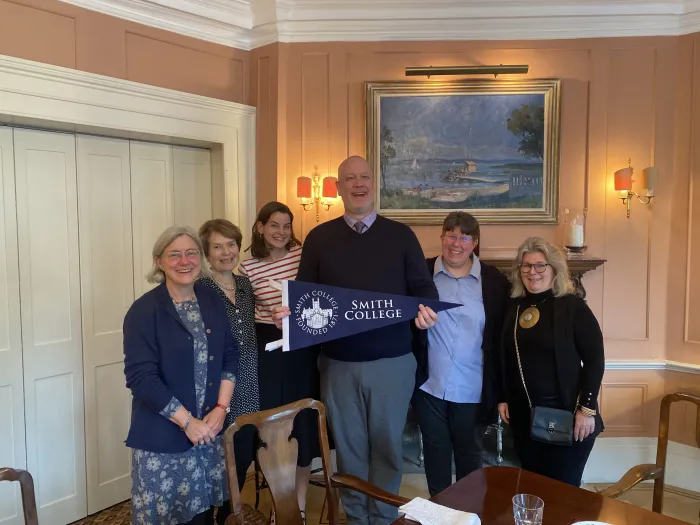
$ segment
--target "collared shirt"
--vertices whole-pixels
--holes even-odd
[[[366,228],[364,229],[363,233],[367,231],[372,225],[375,221],[377,217],[376,210],[372,210],[370,214],[365,217],[361,219],[355,219],[351,217],[345,212],[343,216],[345,221],[351,228],[355,229],[355,224],[361,221],[365,224]]]
[[[440,312],[440,321],[428,330],[428,351],[429,379],[420,389],[438,398],[457,403],[477,403],[481,401],[483,365],[483,356],[482,345],[485,322],[485,312],[483,303],[481,265],[477,256],[473,255],[473,262],[469,274],[464,277],[456,278],[445,268],[441,256],[436,259],[433,278],[439,293],[439,299],[443,301],[462,304],[464,306]]]

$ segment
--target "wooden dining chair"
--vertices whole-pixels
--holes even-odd
[[[641,464],[629,469],[617,483],[601,491],[603,495],[613,498],[621,496],[640,483],[649,480],[654,480],[652,511],[662,514],[669,434],[670,412],[672,403],[684,401],[696,404],[697,410],[696,431],[695,435],[696,443],[700,448],[700,396],[696,394],[680,392],[664,396],[661,403],[656,462],[652,464]]]
[[[329,525],[339,525],[337,488],[345,488],[355,490],[379,501],[398,507],[410,500],[387,492],[355,476],[332,473],[325,412],[325,406],[318,400],[306,399],[274,409],[239,416],[224,434],[226,467],[232,512],[224,525],[265,524],[270,520],[257,510],[242,503],[237,480],[234,449],[234,434],[247,424],[257,427],[259,436],[256,454],[259,465],[269,488],[275,512],[275,525],[303,525],[303,520],[296,496],[296,464],[299,444],[291,435],[294,419],[303,409],[314,409],[317,414],[319,437],[324,482],[328,504]]]
[[[0,481],[9,481],[11,482],[18,481],[20,485],[25,525],[38,525],[38,521],[36,503],[33,479],[29,472],[22,470],[0,467]]]

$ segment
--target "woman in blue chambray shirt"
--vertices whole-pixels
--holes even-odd
[[[134,302],[123,321],[126,384],[133,394],[131,424],[126,443],[132,450],[132,523],[144,525],[161,523],[201,525],[212,523],[214,506],[221,506],[228,497],[225,472],[224,450],[220,434],[234,389],[238,366],[238,349],[232,335],[223,301],[216,291],[195,281],[202,270],[202,246],[197,235],[187,228],[173,226],[161,234],[153,248],[153,267],[147,280],[161,284]]]
[[[497,404],[496,385],[492,355],[498,348],[504,313],[510,287],[507,278],[497,269],[481,262],[477,256],[480,237],[479,224],[473,216],[464,212],[451,212],[444,221],[441,235],[442,255],[426,260],[441,300],[464,305],[458,308],[440,312],[440,322],[425,332],[416,332],[416,355],[418,363],[416,390],[412,400],[423,438],[426,476],[431,497],[450,486],[452,481],[452,457],[454,452],[457,480],[482,467],[482,444],[485,427],[495,417]]]

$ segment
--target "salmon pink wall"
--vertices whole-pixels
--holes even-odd
[[[700,279],[690,268],[700,268],[700,184],[689,184],[697,175],[690,166],[700,166],[700,154],[689,147],[700,126],[700,109],[692,88],[700,69],[697,35],[680,37],[622,38],[562,41],[300,43],[271,45],[259,59],[253,54],[251,69],[267,67],[273,55],[277,61],[277,91],[258,88],[251,77],[251,90],[266,94],[256,100],[257,111],[277,111],[277,130],[270,126],[258,130],[258,160],[271,164],[258,174],[260,204],[272,198],[264,188],[276,189],[277,198],[290,204],[297,214],[297,228],[304,236],[316,223],[314,210],[302,212],[295,195],[296,176],[310,174],[317,164],[322,176],[335,174],[339,162],[350,154],[366,154],[364,82],[403,79],[405,66],[518,63],[529,64],[529,78],[562,78],[560,157],[560,207],[588,206],[589,212],[587,235],[589,254],[607,259],[606,265],[584,277],[589,302],[605,333],[607,360],[676,360],[700,365]],[[659,401],[666,391],[664,370],[611,370],[606,373],[601,400],[609,436],[655,436],[657,431]],[[626,218],[624,206],[612,190],[612,172],[626,165],[629,157],[638,171],[651,164],[659,167],[660,181],[652,207],[633,202],[631,219]],[[482,255],[512,252],[527,235],[539,235],[556,242],[562,238],[559,225],[487,225],[482,228]],[[439,227],[416,225],[415,230],[428,256],[439,253]],[[700,375],[682,374],[700,393]],[[343,206],[338,202],[321,220],[339,216]],[[266,69],[265,83],[276,75]],[[676,431],[686,437],[688,429]]]
[[[365,155],[364,81],[404,79],[405,66],[518,63],[530,64],[530,78],[562,78],[560,206],[587,206],[589,210],[588,236],[589,254],[608,259],[606,265],[584,277],[589,303],[603,327],[608,360],[666,360],[700,364],[700,148],[694,148],[700,133],[700,106],[696,86],[700,85],[700,36],[543,41],[476,42],[395,42],[272,44],[248,53],[124,21],[53,0],[0,0],[0,54],[12,56],[257,106],[257,204],[275,199],[288,202],[297,213],[297,227],[304,235],[316,224],[314,211],[302,212],[295,197],[295,179],[318,165],[322,176],[335,173],[339,161],[351,154]],[[609,436],[655,436],[660,396],[676,388],[700,391],[699,375],[651,370],[609,370],[600,396]],[[626,220],[623,205],[612,192],[612,172],[625,165],[630,156],[637,170],[652,164],[659,167],[660,181],[652,207],[633,202],[632,217]],[[510,252],[528,235],[538,234],[556,242],[561,238],[559,226],[485,225],[482,232],[482,255]],[[427,255],[439,252],[439,227],[419,226],[414,228]],[[693,415],[686,412],[671,429],[685,443],[692,434]],[[341,213],[340,202],[321,217],[322,221]]]
[[[111,17],[55,0],[0,0],[0,54],[12,56],[215,98],[242,103],[249,103],[249,52],[210,43]]]

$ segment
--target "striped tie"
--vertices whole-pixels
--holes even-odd
[[[359,221],[355,223],[354,228],[359,234],[362,234],[367,227],[366,224],[361,221]]]

